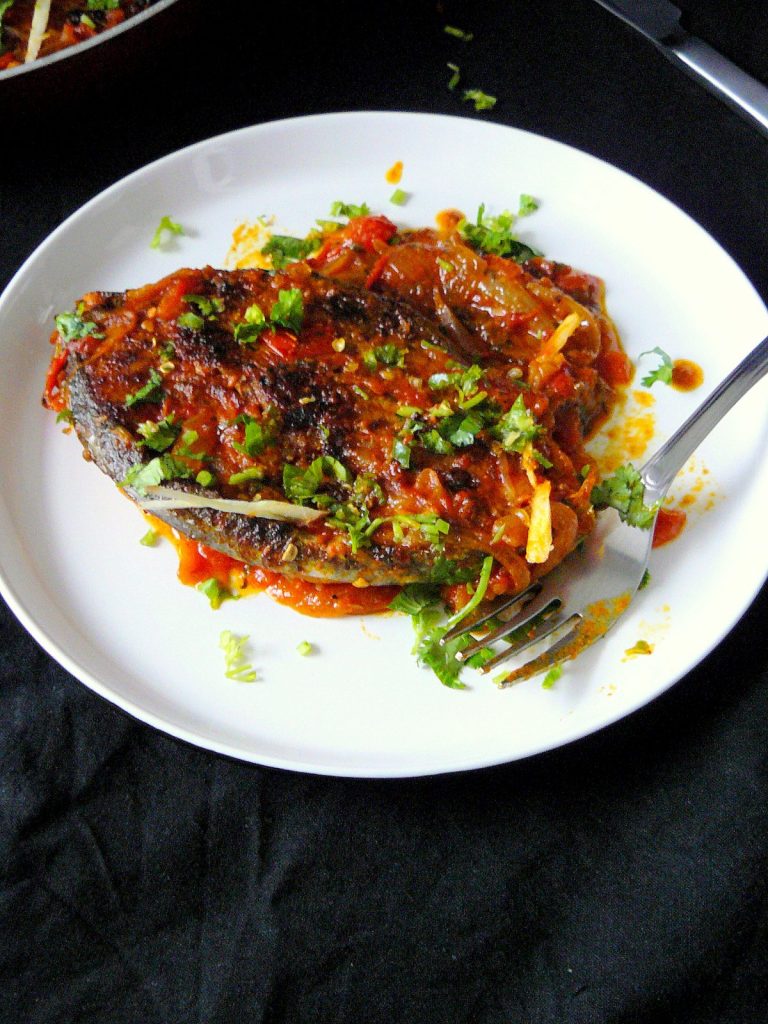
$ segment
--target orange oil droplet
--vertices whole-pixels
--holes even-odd
[[[396,161],[385,174],[385,178],[388,183],[394,185],[398,184],[401,180],[403,172],[403,161]]]
[[[672,386],[680,391],[687,392],[691,391],[699,387],[703,383],[704,375],[700,366],[692,361],[684,359],[679,359],[674,361],[672,375]]]

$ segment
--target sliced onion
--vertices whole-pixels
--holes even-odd
[[[25,62],[34,61],[37,57],[44,38],[48,23],[51,4],[51,0],[36,0],[31,25],[25,57]]]
[[[148,498],[139,499],[138,503],[145,511],[198,508],[207,508],[251,517],[271,519],[280,521],[310,523],[326,514],[322,511],[313,509],[287,502],[271,500],[254,500],[250,501],[209,497],[196,493],[183,491],[158,485],[150,485],[145,488]]]

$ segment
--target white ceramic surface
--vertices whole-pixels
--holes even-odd
[[[451,771],[510,761],[581,737],[641,706],[670,686],[712,649],[743,613],[764,580],[768,561],[768,474],[763,456],[768,425],[766,382],[754,390],[704,444],[699,458],[719,496],[712,509],[694,517],[680,539],[652,556],[653,580],[609,637],[568,667],[553,690],[544,691],[536,679],[501,693],[490,680],[469,672],[467,691],[446,690],[412,659],[410,621],[399,615],[324,621],[302,617],[264,595],[210,609],[204,596],[176,582],[174,553],[167,543],[153,550],[139,545],[144,520],[40,406],[53,316],[89,289],[120,290],[156,279],[182,265],[221,264],[236,222],[275,213],[278,229],[302,235],[335,199],[367,203],[407,225],[429,224],[438,210],[454,205],[470,213],[484,200],[492,213],[516,205],[519,193],[531,192],[543,201],[536,215],[521,223],[522,234],[547,254],[600,275],[607,281],[609,308],[633,357],[655,345],[700,362],[706,385],[690,396],[655,386],[657,438],[665,437],[768,330],[766,309],[739,269],[700,227],[649,188],[602,162],[550,140],[478,120],[395,113],[358,113],[312,117],[261,125],[212,139],[167,157],[112,186],[67,221],[29,258],[0,300],[0,403],[5,431],[0,457],[0,585],[13,611],[48,652],[86,685],[148,723],[199,745],[260,763],[320,773],[359,776],[406,776]],[[249,655],[260,676],[255,684],[227,681],[217,637],[224,628],[250,634]],[[154,227],[168,213],[189,230],[159,252],[148,248]],[[401,187],[412,195],[406,207],[391,207],[385,172],[398,159],[405,163]],[[656,645],[652,657],[624,659],[624,651],[642,636]],[[317,652],[302,659],[295,648],[306,638]]]

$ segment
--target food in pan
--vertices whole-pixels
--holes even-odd
[[[152,285],[120,293],[89,292],[58,323],[44,402],[71,422],[88,456],[128,494],[208,559],[204,572],[225,586],[237,567],[242,585],[273,586],[278,596],[313,615],[382,610],[406,584],[442,586],[444,599],[455,609],[473,601],[480,578],[485,599],[516,592],[555,566],[595,525],[591,496],[599,475],[583,444],[605,419],[632,370],[603,306],[603,286],[597,278],[541,257],[511,235],[511,218],[487,218],[482,208],[475,224],[452,212],[440,216],[438,229],[405,230],[363,209],[336,204],[342,222],[323,222],[305,240],[276,235],[263,250],[273,269],[183,269]]]
[[[156,0],[0,0],[0,72],[51,54],[84,41],[118,25],[150,6]]]

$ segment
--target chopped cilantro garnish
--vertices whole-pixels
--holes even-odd
[[[156,229],[149,247],[155,249],[159,249],[163,242],[164,232],[173,235],[182,235],[185,233],[183,227],[169,216],[165,215],[161,219]]]
[[[392,458],[400,464],[405,469],[410,468],[411,449],[411,445],[407,443],[399,437],[395,437],[393,441],[392,454]]]
[[[160,484],[164,481],[175,479],[191,479],[195,473],[186,465],[167,453],[154,458],[147,463],[138,463],[132,467],[120,483],[121,487],[131,487],[141,494],[145,493],[146,487]]]
[[[453,72],[448,82],[448,86],[449,90],[454,90],[460,81],[460,70],[458,65],[448,62],[447,67]]]
[[[648,569],[646,569],[640,582],[638,586],[638,590],[642,590],[646,588],[649,584],[651,580],[651,575]]]
[[[517,263],[542,254],[518,240],[512,230],[516,220],[516,216],[509,211],[505,211],[495,217],[485,217],[485,204],[481,204],[478,211],[476,224],[463,219],[459,226],[459,232],[467,242],[480,251],[514,259]]]
[[[242,483],[254,480],[261,481],[265,475],[265,470],[261,467],[249,467],[243,471],[230,475],[227,482],[231,485],[236,486]]]
[[[212,473],[207,470],[203,469],[196,474],[195,479],[198,484],[203,487],[207,487],[210,486],[214,478]]]
[[[175,417],[171,414],[158,422],[146,421],[138,425],[137,430],[144,439],[141,444],[157,452],[162,452],[171,447],[178,436],[181,428],[173,422]]]
[[[159,535],[155,530],[150,528],[140,539],[139,543],[144,546],[151,547],[155,547],[159,539]]]
[[[444,537],[450,530],[449,524],[434,513],[423,513],[411,515],[401,514],[393,516],[388,520],[392,526],[394,539],[399,544],[403,539],[403,528],[416,530],[420,531],[433,547],[442,548],[444,541]]]
[[[452,628],[469,615],[477,608],[484,598],[487,590],[494,561],[493,557],[489,555],[483,561],[481,572],[476,588],[469,602],[464,606],[450,618],[447,624],[448,629]]]
[[[98,333],[94,323],[83,319],[79,312],[65,312],[54,317],[57,330],[65,342],[81,339],[90,336],[97,338],[104,338],[104,333]]]
[[[461,413],[454,414],[444,419],[438,428],[440,435],[457,447],[465,447],[473,444],[478,433],[484,428],[484,418],[478,411],[472,410],[465,415]]]
[[[334,482],[347,484],[351,483],[351,475],[349,471],[341,462],[330,456],[321,456],[313,461],[306,470],[286,463],[283,468],[283,490],[289,500],[301,503],[318,498],[320,487],[326,482]]]
[[[563,674],[563,668],[562,664],[556,664],[549,669],[545,675],[541,685],[545,689],[551,689]]]
[[[304,239],[292,236],[278,235],[273,235],[262,249],[262,254],[270,256],[275,269],[282,269],[288,264],[305,258],[317,250],[322,240],[318,237]]]
[[[276,325],[282,326],[295,333],[301,330],[304,312],[302,291],[296,287],[286,290],[280,290],[277,302],[273,305],[270,317],[271,322]]]
[[[613,475],[607,478],[591,490],[591,503],[598,509],[612,507],[617,510],[621,519],[630,525],[643,529],[649,529],[653,524],[657,512],[660,506],[660,501],[649,507],[644,504],[644,485],[639,472],[633,465],[627,464],[618,468]]]
[[[258,420],[246,413],[242,414],[235,419],[234,423],[242,423],[245,427],[243,443],[233,441],[233,447],[238,451],[254,459],[263,453],[266,447],[274,444],[277,436],[277,421],[268,409],[263,418]]]
[[[394,191],[390,197],[389,202],[395,205],[401,206],[405,204],[409,198],[409,194],[405,191],[399,188]]]
[[[471,642],[471,637],[463,635],[443,645],[439,643],[451,627],[475,610],[486,594],[494,559],[489,556],[484,559],[478,584],[470,601],[446,623],[440,624],[439,592],[436,587],[422,584],[414,584],[407,587],[391,602],[390,607],[410,614],[416,634],[416,641],[413,651],[420,663],[432,669],[443,685],[452,688],[465,688],[459,677],[464,665],[456,660],[455,654]],[[476,667],[491,655],[487,652],[479,652],[482,656],[471,660],[472,667]]]
[[[235,326],[234,331],[234,338],[236,342],[242,345],[253,343],[257,340],[268,325],[266,318],[262,310],[258,304],[252,304],[247,307],[244,314],[244,320]]]
[[[494,108],[497,101],[496,97],[488,94],[479,89],[464,89],[463,96],[464,101],[470,101],[474,103],[475,109],[478,112]]]
[[[654,383],[659,382],[667,384],[671,384],[673,375],[673,362],[671,358],[664,350],[657,346],[640,354],[640,359],[645,355],[658,354],[661,358],[661,362],[657,368],[642,378],[641,382],[644,387],[650,388]]]
[[[526,216],[531,214],[539,208],[539,202],[532,196],[528,194],[521,194],[519,200],[518,217]]]
[[[80,23],[93,30],[95,30],[96,26],[93,20],[89,15],[84,13],[80,17]]]
[[[444,25],[444,31],[445,33],[466,42],[472,41],[474,37],[473,33],[467,32],[457,27],[450,25]]]
[[[368,401],[369,397],[368,393],[363,390],[359,385],[355,384],[352,387],[352,391],[356,394],[362,399]]]
[[[104,11],[115,10],[119,8],[119,0],[87,0],[87,9],[91,11]]]
[[[439,587],[434,584],[413,583],[405,586],[395,598],[389,603],[389,608],[412,616],[417,614],[425,608],[437,603],[440,599]]]
[[[74,417],[72,412],[68,409],[64,409],[57,414],[56,419],[57,424],[63,422],[71,426],[74,422]]]
[[[257,676],[250,663],[246,662],[243,650],[249,638],[249,635],[239,636],[226,629],[220,634],[219,647],[224,651],[225,663],[225,674],[227,678],[240,682],[252,682],[256,680]]]
[[[192,312],[186,312],[177,317],[177,324],[182,327],[188,328],[194,330],[199,330],[203,328],[205,322],[204,318]]]
[[[312,653],[313,649],[313,646],[311,642],[305,640],[298,644],[296,649],[298,654],[305,657]]]
[[[405,350],[400,348],[391,342],[384,345],[376,347],[371,351],[376,360],[389,367],[393,367],[404,368]],[[368,364],[364,356],[364,361],[369,368]]]
[[[199,439],[199,435],[197,431],[189,429],[184,431],[181,437],[181,446],[178,450],[177,454],[185,458],[200,461],[208,461],[212,458],[208,453],[196,451],[192,449]]]
[[[237,599],[237,595],[221,585],[215,577],[211,577],[195,585],[196,589],[203,593],[209,600],[211,608],[215,610],[219,608],[224,600],[229,599]]]
[[[126,408],[130,408],[138,404],[159,402],[163,398],[162,380],[162,376],[153,368],[150,373],[147,383],[135,392],[127,395],[124,404]]]
[[[436,454],[443,455],[450,454],[454,451],[454,447],[451,442],[441,436],[438,430],[432,429],[422,434],[420,439],[423,447]]]
[[[196,308],[202,316],[211,319],[215,319],[216,314],[222,312],[224,308],[224,302],[219,298],[193,294],[185,294],[183,298],[188,304]]]
[[[511,407],[500,419],[491,432],[495,438],[499,440],[506,451],[511,451],[522,453],[526,446],[535,440],[541,432],[542,428],[537,423],[534,416],[525,405],[522,395],[519,395]]]
[[[343,217],[352,218],[370,215],[370,209],[366,203],[356,204],[350,204],[340,201],[336,201],[331,205],[330,212],[331,217]]]

